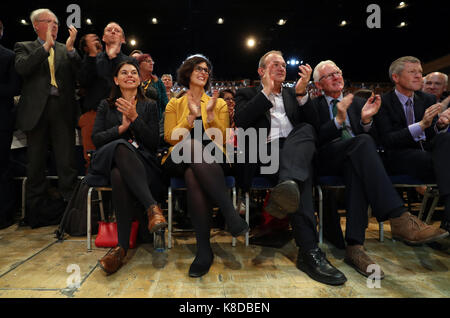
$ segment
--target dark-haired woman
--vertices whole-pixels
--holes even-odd
[[[162,192],[161,173],[156,154],[159,138],[157,105],[144,97],[140,85],[139,68],[132,62],[122,62],[118,67],[115,73],[113,87],[110,98],[102,101],[98,108],[97,115],[93,130],[92,139],[97,149],[93,157],[87,178],[87,182],[100,182],[111,183],[113,203],[115,207],[118,231],[118,246],[100,260],[100,267],[109,274],[116,272],[121,266],[129,248],[129,240],[133,218],[136,218],[145,224],[144,208],[148,219],[148,231],[153,232],[166,227],[167,223],[154,197]]]
[[[184,177],[187,188],[188,211],[196,234],[197,251],[196,256],[189,270],[189,277],[200,277],[208,272],[213,261],[213,252],[210,245],[210,220],[213,204],[217,205],[223,214],[228,230],[235,237],[246,233],[249,229],[247,224],[237,213],[227,192],[223,170],[219,163],[206,160],[203,155],[205,148],[213,141],[217,155],[225,157],[223,147],[226,135],[226,130],[229,126],[229,116],[227,106],[224,100],[218,97],[218,91],[214,92],[213,97],[206,96],[205,87],[209,86],[211,74],[211,64],[205,57],[196,55],[189,58],[184,62],[178,71],[177,82],[190,89],[182,98],[172,98],[166,107],[165,116],[164,135],[166,142],[170,143],[169,154],[163,158],[163,165],[171,176]],[[194,136],[203,136],[206,131],[207,140],[197,140]],[[222,134],[213,137],[211,128]],[[188,159],[176,164],[180,156]]]

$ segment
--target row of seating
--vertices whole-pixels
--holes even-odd
[[[406,175],[398,175],[390,177],[393,185],[398,188],[413,188],[427,186],[418,216],[419,220],[423,217],[428,200],[433,198],[429,213],[425,222],[429,224],[439,199],[439,192],[436,184],[430,184],[424,183],[416,178]],[[323,244],[323,190],[345,188],[344,182],[342,178],[338,176],[322,176],[318,178],[315,188],[317,190],[318,206],[319,236],[319,242]],[[186,190],[186,185],[183,178],[171,178],[168,190],[168,249],[172,248],[172,234],[178,231],[173,228],[173,191],[179,191]],[[92,205],[95,201],[92,198],[92,192],[97,190],[98,196],[98,202],[100,207],[101,219],[105,220],[101,191],[111,191],[111,187],[93,187],[89,188],[87,200],[87,247],[88,251],[92,251],[92,230],[91,217]],[[252,179],[251,190],[269,190],[275,186],[274,182],[265,177],[256,177]],[[235,178],[231,176],[227,176],[225,180],[227,188],[232,192],[233,203],[237,208],[237,195]],[[19,177],[18,179],[22,180],[22,218],[25,218],[25,199],[26,177]],[[245,192],[245,221],[249,223],[250,192]],[[383,222],[379,222],[379,239],[382,243],[384,239]],[[249,233],[245,233],[245,246],[249,246]],[[156,236],[162,233],[154,233],[154,241],[162,241]],[[232,246],[236,246],[236,238],[232,238]],[[48,179],[56,179],[56,176],[49,176]]]

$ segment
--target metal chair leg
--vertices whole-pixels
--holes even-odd
[[[93,188],[91,186],[88,191],[87,200],[87,248],[89,253],[92,250],[91,245],[91,202],[92,192]]]
[[[170,186],[168,189],[168,247],[169,249],[172,248],[172,231],[173,227],[172,218],[173,211],[172,200],[172,190]]]

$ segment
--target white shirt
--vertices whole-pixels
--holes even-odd
[[[276,139],[281,138],[286,138],[294,127],[287,116],[285,109],[282,94],[283,87],[278,94],[271,93],[267,96],[265,92],[261,91],[272,104],[274,106],[270,109],[270,113],[271,123],[270,130],[267,142],[270,142]],[[297,100],[300,106],[304,105],[308,99],[308,94],[303,97],[297,97]]]

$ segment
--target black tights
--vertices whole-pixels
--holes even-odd
[[[142,225],[143,218],[142,205],[146,210],[152,205],[157,204],[150,191],[144,165],[135,153],[123,145],[118,145],[115,150],[114,161],[114,166],[111,172],[112,198],[116,213],[118,232],[118,239],[119,245],[127,251],[129,247],[129,240],[133,218],[137,217]]]
[[[187,188],[187,195],[188,211],[196,234],[197,246],[197,253],[195,262],[210,262],[212,257],[212,252],[210,244],[210,224],[211,212],[213,204],[217,205],[222,213],[227,224],[232,224],[240,217],[234,207],[226,186],[224,174],[221,166],[217,163],[208,163],[203,162],[188,164],[184,172],[184,177]],[[196,143],[192,140],[192,144]]]

